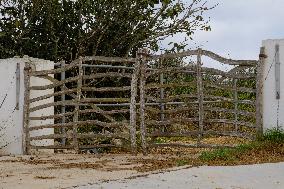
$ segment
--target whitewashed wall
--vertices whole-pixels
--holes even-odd
[[[22,154],[23,152],[22,144],[23,128],[23,117],[24,87],[23,89],[24,84],[24,80],[23,73],[24,63],[23,59],[13,58],[11,59],[0,60],[0,103],[3,105],[0,109],[0,155],[13,154]],[[16,73],[17,63],[20,63],[20,89],[19,110],[15,110],[16,104]]]
[[[278,126],[284,129],[284,39],[278,39],[276,40],[264,40],[262,43],[263,47],[265,47],[265,53],[267,56],[264,63],[263,80],[264,80],[263,87],[263,126],[265,130],[277,127],[277,119],[278,121]],[[280,63],[280,92],[279,107],[278,111],[278,101],[276,98],[276,93],[275,70],[275,45],[277,44],[279,45]]]
[[[53,62],[37,59],[27,57],[23,58],[0,59],[0,106],[3,101],[3,105],[0,109],[0,155],[19,154],[23,154],[23,135],[24,137],[23,128],[23,115],[24,93],[24,68],[26,63],[29,63],[33,65],[32,67],[37,70],[52,69],[54,64]],[[20,85],[19,106],[19,110],[15,110],[16,102],[16,73],[17,63],[21,64],[20,65]],[[30,116],[52,115],[54,112],[54,108],[52,107],[39,111],[33,112]],[[31,78],[31,86],[49,84],[49,82],[45,80],[38,78]],[[46,129],[31,133],[31,136],[35,136],[45,134],[51,134],[54,132],[53,129]],[[31,99],[40,95],[53,93],[53,90],[47,90],[45,91],[36,91],[31,93]],[[45,121],[32,121],[30,126],[35,126],[41,124],[46,124],[53,123],[53,120],[49,120]],[[53,140],[43,140],[31,144],[40,145],[51,145],[54,143]],[[50,98],[41,103],[53,102],[53,98]],[[33,106],[39,105],[40,103],[35,103]],[[7,93],[7,96],[5,100],[4,99]]]

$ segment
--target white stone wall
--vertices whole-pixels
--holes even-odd
[[[23,59],[12,58],[10,59],[0,60],[0,103],[3,103],[0,109],[0,155],[13,154],[22,154],[23,152],[22,144],[23,128],[23,113],[24,91],[24,80],[23,73],[24,63]],[[15,110],[16,104],[16,73],[17,63],[20,63],[20,68],[21,72],[20,77],[20,89],[19,110]],[[6,95],[6,99],[4,99]]]
[[[277,127],[277,119],[278,121],[278,126],[284,128],[284,39],[275,40],[265,40],[261,43],[265,48],[265,54],[268,56],[265,60],[264,64],[263,81],[264,79],[263,88],[263,122],[264,130],[275,128]],[[275,45],[279,43],[280,63],[280,92],[279,107],[278,111],[278,101],[276,98],[276,93],[275,70]]]
[[[0,155],[19,154],[23,154],[23,135],[24,137],[23,128],[23,116],[24,94],[24,67],[27,62],[31,63],[36,70],[52,69],[54,64],[53,62],[37,59],[27,57],[23,58],[0,59],[0,106],[3,100],[3,104],[0,110]],[[20,63],[20,85],[19,106],[19,110],[15,110],[16,102],[16,73],[17,63]],[[40,111],[33,112],[30,116],[52,115],[54,112],[54,108],[50,107]],[[42,85],[48,84],[51,82],[38,78],[31,78],[31,86]],[[54,133],[53,129],[46,129],[30,133],[32,137],[33,136],[50,134]],[[33,91],[31,94],[31,98],[38,97],[36,96],[43,95],[53,93],[53,90],[47,90],[45,91]],[[30,126],[35,126],[45,124],[49,124],[55,122],[52,120],[45,121],[32,121]],[[37,145],[52,145],[54,140],[43,140],[36,143],[33,142],[32,144]],[[44,103],[53,102],[53,98],[51,98],[35,104],[31,105],[34,106]],[[7,96],[5,100],[4,99],[7,93]]]

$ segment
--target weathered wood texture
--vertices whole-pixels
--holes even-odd
[[[56,69],[39,71],[31,70],[26,75],[26,106],[25,117],[26,141],[26,148],[30,154],[30,149],[58,149],[62,148],[78,150],[83,148],[100,147],[113,146],[112,144],[106,145],[84,145],[80,145],[80,140],[86,139],[96,141],[100,138],[108,138],[112,139],[119,138],[126,140],[131,139],[133,152],[136,148],[136,106],[137,84],[140,73],[140,68],[138,59],[129,58],[95,57],[82,57],[69,64],[61,64],[61,67]],[[110,87],[106,86],[102,87],[89,86],[89,84],[97,80],[106,78],[112,79],[115,78],[129,80],[130,86],[127,85]],[[50,107],[57,109],[61,108],[61,112],[53,115],[46,115],[39,117],[33,117],[29,116],[30,112],[38,111]],[[46,146],[30,146],[30,140],[43,140],[45,139],[52,139],[62,141],[60,145]],[[54,128],[56,133],[51,135],[43,136],[29,137],[30,132],[48,128]],[[34,90],[40,90],[44,91],[48,89],[56,89],[56,93],[48,94],[29,99],[29,91]],[[32,76],[48,80],[52,84],[36,86],[29,86],[29,80]],[[47,120],[50,119],[56,120],[54,124],[41,125],[29,125],[29,120]],[[98,127],[102,128],[101,133],[81,133],[81,129],[87,129],[89,127]],[[118,96],[115,98],[108,97],[108,93],[123,92],[130,94],[126,98]],[[100,98],[96,97],[86,96],[87,91],[89,93],[98,93],[107,95]],[[119,121],[115,118],[123,114],[123,117],[130,115],[129,122],[124,120]],[[51,74],[58,74],[60,73],[65,75],[61,80],[51,77]],[[42,103],[43,101],[56,96],[57,101],[49,103]],[[102,72],[92,71],[102,69],[102,68],[111,69],[109,72]],[[85,72],[86,68],[90,68],[91,72],[88,76]],[[84,62],[95,62],[96,65],[88,65]],[[62,98],[58,100],[60,96],[68,96],[68,98]],[[100,106],[106,106],[108,109],[101,109]],[[122,63],[130,65],[127,66],[121,66]],[[68,77],[66,73],[73,73]],[[127,70],[127,72],[121,71],[121,69]],[[115,131],[115,133],[110,132],[106,130]],[[129,128],[129,133],[125,132]],[[132,66],[134,62],[136,66]],[[65,107],[63,112],[62,107]],[[122,129],[124,132],[120,132]]]
[[[132,77],[131,86],[131,93],[130,112],[130,139],[131,143],[132,153],[135,154],[137,153],[136,134],[136,130],[137,114],[136,106],[137,90],[138,81],[140,70],[140,62],[138,59],[135,64],[135,69]]]
[[[126,145],[100,144],[98,139],[117,139],[130,140],[130,147],[134,155],[137,153],[137,136],[141,137],[141,145],[144,156],[146,155],[148,147],[176,146],[191,147],[221,147],[217,145],[202,144],[202,139],[207,136],[226,136],[248,138],[254,138],[253,133],[241,131],[241,128],[256,129],[262,133],[262,89],[263,55],[259,61],[251,60],[233,60],[224,58],[212,52],[200,49],[171,54],[151,55],[143,48],[137,54],[137,58],[93,57],[83,57],[59,68],[50,70],[36,71],[26,68],[25,75],[25,105],[24,109],[25,147],[28,153],[33,149],[73,149],[77,151],[94,147],[121,147],[130,148]],[[153,144],[154,140],[148,141],[147,139],[157,137],[197,137],[197,144]],[[228,72],[212,68],[207,68],[202,65],[202,56],[206,56],[222,63],[237,66]],[[61,145],[43,146],[30,146],[30,140],[65,139]],[[62,110],[53,115],[46,115],[39,117],[30,117],[30,112],[41,110],[50,107]],[[167,63],[176,60],[181,61],[183,57],[191,57],[194,56],[196,64],[168,66]],[[37,77],[49,80],[52,84],[40,86],[29,86],[29,77]],[[57,88],[55,93],[40,96],[30,99],[29,94],[30,90],[45,90]],[[55,128],[56,134],[30,137],[30,132],[47,128]],[[47,120],[54,119],[55,124],[39,125],[30,125],[30,120]],[[239,82],[256,78],[256,87],[238,85]],[[63,73],[67,71],[73,73],[71,77],[64,77],[58,80],[50,75]],[[97,86],[96,82],[101,82],[117,79],[119,84],[109,86],[105,84]],[[59,99],[65,97],[51,103],[41,103],[33,105],[37,102],[52,98]],[[251,96],[256,96],[256,100],[252,99],[239,98],[239,94],[244,93]],[[93,140],[96,144],[82,145],[80,140]],[[92,133],[87,128],[102,128],[98,132]],[[176,80],[176,77],[188,77],[193,79],[185,80]],[[150,67],[154,61],[159,61],[159,66]],[[239,108],[243,106],[252,106],[249,110]],[[248,69],[257,68],[257,75]],[[223,130],[223,126],[232,127],[232,130]],[[137,123],[141,125],[137,133]],[[260,54],[264,54],[263,47]],[[223,91],[228,95],[222,95]],[[139,122],[136,115],[139,115]],[[85,71],[89,70],[88,75]]]
[[[256,120],[255,112],[254,108],[258,108],[259,104],[255,104],[254,98],[239,98],[239,94],[245,94],[248,96],[257,96],[258,91],[258,87],[250,87],[241,85],[249,80],[255,80],[257,76],[252,70],[256,68],[258,64],[258,60],[235,60],[227,59],[209,51],[198,49],[173,54],[153,55],[144,54],[146,60],[151,61],[162,62],[159,60],[172,60],[172,64],[177,58],[179,62],[183,57],[196,56],[196,64],[188,64],[184,66],[170,67],[166,65],[159,67],[147,68],[145,89],[146,93],[145,97],[146,103],[145,112],[141,113],[148,116],[144,120],[147,131],[147,137],[153,138],[160,137],[197,137],[197,144],[152,144],[153,140],[149,143],[149,147],[173,146],[194,147],[220,147],[217,145],[201,144],[204,137],[212,135],[238,137],[253,139],[256,136],[251,132],[245,132],[241,129],[248,128],[245,130],[255,129],[256,125],[254,120]],[[237,66],[229,71],[224,71],[213,68],[207,68],[202,66],[201,57],[206,56],[222,63]],[[174,80],[175,77],[180,76],[186,77],[188,75],[194,79],[189,81],[169,82],[159,82],[160,76],[172,78],[168,80]],[[175,90],[180,91],[184,91],[188,90],[188,94],[170,94]],[[165,89],[163,98],[160,98],[159,91]],[[166,115],[167,119],[160,120],[158,115]],[[162,102],[167,108],[160,108]],[[161,128],[168,128],[162,133]],[[242,107],[251,107],[243,110]],[[214,131],[209,130],[214,128]]]
[[[141,70],[140,77],[140,116],[140,129],[141,143],[144,156],[145,155],[147,154],[147,149],[146,132],[145,113],[145,93],[146,75],[146,71],[147,63],[145,60],[146,57],[143,55],[145,55],[143,50],[145,49],[140,49],[142,50],[138,52],[139,59],[141,67],[140,70]]]
[[[30,154],[30,137],[29,126],[30,121],[29,117],[30,113],[30,103],[28,103],[28,102],[30,98],[30,80],[31,68],[29,64],[26,64],[24,70],[24,89],[25,87],[24,96],[24,100],[23,115],[23,124],[24,122],[23,128],[24,132],[23,149],[24,154]]]
[[[202,134],[204,125],[203,123],[204,121],[204,108],[203,99],[204,101],[203,92],[203,78],[201,73],[201,69],[202,63],[201,56],[202,50],[200,49],[198,49],[197,62],[197,91],[199,110],[199,116],[198,120],[199,124],[199,130]],[[201,133],[198,137],[198,143],[199,143],[202,137]]]
[[[82,65],[83,63],[81,57],[79,60],[78,68],[79,70],[77,84],[77,89],[76,94],[77,92],[76,98],[77,99],[75,99],[77,103],[75,107],[75,112],[73,116],[73,121],[75,124],[73,126],[73,140],[72,144],[74,147],[75,151],[78,151],[79,149],[79,145],[77,137],[78,127],[79,126],[75,123],[79,121],[79,112],[80,108],[79,103],[81,99],[82,93],[82,85],[83,69]]]
[[[260,51],[259,60],[257,68],[256,88],[256,125],[258,130],[258,134],[261,135],[263,134],[263,92],[264,74],[264,62],[266,57],[265,52],[265,48],[261,46]]]
[[[250,66],[256,66],[258,62],[259,61],[253,60],[234,60],[225,58],[210,51],[205,50],[201,50],[201,54],[202,56],[206,56],[211,58],[221,63],[227,64],[229,65],[233,65]],[[179,58],[191,56],[195,55],[196,56],[200,53],[199,49],[195,50],[190,50],[178,53],[169,54],[159,55],[147,56],[149,57],[148,59],[150,60],[154,59],[167,58]]]

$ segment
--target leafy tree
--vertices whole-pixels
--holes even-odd
[[[114,56],[134,56],[138,48],[147,46],[154,51],[159,51],[159,41],[179,33],[185,33],[190,40],[196,30],[211,30],[208,21],[203,18],[203,13],[215,7],[207,7],[206,0],[192,0],[188,1],[178,0],[74,0],[1,0],[0,9],[0,58],[5,58],[17,55],[25,55],[57,61],[60,60],[70,60],[75,59],[79,56],[95,55]],[[173,49],[180,49],[185,47],[184,45],[172,44]]]

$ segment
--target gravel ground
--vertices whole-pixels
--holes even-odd
[[[168,188],[179,189],[189,188],[190,189],[257,189],[284,189],[284,162],[282,163],[253,165],[235,166],[218,166],[214,167],[206,166],[190,168],[149,175],[127,179],[99,183],[82,186],[72,187],[75,189],[122,189],[126,188],[133,189],[131,188],[140,189],[156,189],[160,188],[164,189]]]

